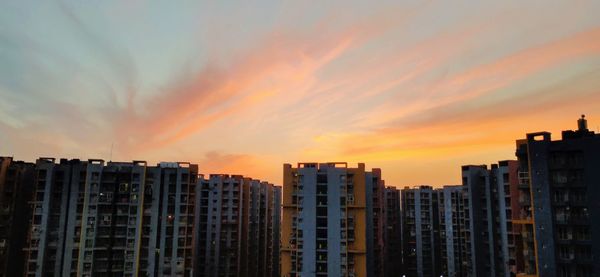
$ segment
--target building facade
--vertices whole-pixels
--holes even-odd
[[[421,186],[412,188],[405,187],[401,191],[402,204],[403,268],[403,275],[410,276],[423,277],[440,276],[442,272],[442,267],[440,235],[440,223],[438,205],[438,193],[430,186]]]
[[[597,171],[600,164],[600,135],[588,130],[586,118],[582,116],[578,121],[578,129],[574,131],[563,131],[561,140],[553,141],[550,133],[544,132],[527,134],[527,139],[519,144],[517,154],[521,163],[520,170],[528,173],[529,185],[534,226],[533,233],[537,271],[538,276],[598,276],[600,272],[600,219],[599,207],[600,189],[600,176]]]
[[[475,166],[462,166],[464,194],[463,198],[465,214],[469,218],[464,228],[468,229],[466,256],[467,272],[470,276],[485,276],[508,277],[513,276],[522,271],[524,267],[522,253],[523,252],[520,215],[521,215],[521,197],[519,187],[519,162],[506,160],[491,165],[489,169],[485,165]]]
[[[385,187],[385,240],[385,276],[390,277],[398,276],[398,273],[402,272],[402,234],[401,227],[402,229],[401,199],[400,190],[394,187]]]
[[[22,250],[25,246],[28,221],[31,215],[31,211],[29,208],[28,201],[31,197],[33,189],[33,178],[34,166],[33,164],[20,161],[15,161],[10,157],[0,157],[0,276],[23,276],[25,256]]]
[[[198,267],[197,276],[279,276],[279,230],[281,194],[281,189],[269,183],[251,179],[238,175],[213,174],[207,179],[201,178],[200,183],[200,192],[198,196],[198,212],[197,216],[198,226]]]
[[[302,276],[344,276],[348,277],[367,276],[367,204],[365,168],[364,164],[360,164],[355,168],[348,167],[347,163],[299,163],[296,168],[288,164],[284,164],[283,200],[282,198],[283,213],[281,239],[282,243],[281,262],[281,276],[291,277]]]
[[[522,269],[518,272],[519,276],[528,276],[530,277],[537,276],[537,250],[534,232],[534,226],[531,184],[529,174],[529,163],[528,158],[527,139],[522,140],[517,140],[517,148],[516,153],[518,160],[518,189],[519,193],[518,200],[519,207],[517,217],[513,220],[513,224],[520,232],[520,239],[519,248],[522,250],[517,254],[523,257],[517,262],[522,264]]]
[[[467,275],[468,269],[465,265],[468,255],[467,241],[466,238],[469,233],[468,228],[469,220],[466,216],[465,203],[465,191],[463,186],[445,186],[441,189],[437,189],[438,197],[438,204],[440,231],[440,240],[441,276],[446,276],[455,277]]]
[[[197,276],[240,276],[241,272],[248,270],[248,265],[240,258],[248,256],[248,227],[249,199],[248,195],[250,190],[249,179],[238,175],[231,176],[214,174],[207,179],[200,180],[197,220],[198,224],[198,265]]]
[[[497,276],[502,276],[509,277],[523,271],[523,267],[521,228],[521,224],[513,224],[513,220],[518,220],[521,207],[519,201],[520,195],[518,185],[519,187],[518,171],[519,165],[518,161],[512,160],[505,160],[492,165],[490,171],[492,186],[492,195],[493,207],[492,221],[495,226],[494,240],[499,242],[495,250],[496,254],[496,268]]]
[[[281,277],[281,233],[282,211],[282,187],[278,186],[273,187],[274,192],[273,205],[273,237],[272,244],[273,266],[272,277]]]
[[[467,263],[468,267],[468,276],[496,276],[495,265],[496,260],[494,251],[497,247],[493,237],[495,231],[493,222],[491,222],[493,212],[492,208],[491,193],[491,183],[488,169],[485,165],[477,166],[468,165],[462,167],[463,186],[465,186],[466,198],[468,205],[465,205],[469,220],[469,230],[467,239],[468,253]]]
[[[367,207],[367,227],[366,231],[367,237],[367,276],[372,277],[383,277],[385,274],[385,255],[387,249],[385,240],[386,222],[386,204],[385,199],[386,195],[385,184],[382,178],[380,169],[374,169],[370,172],[365,172],[366,197]]]
[[[247,276],[253,276],[257,277],[279,275],[279,242],[274,242],[279,239],[279,222],[274,222],[280,220],[280,188],[269,183],[256,180],[250,181],[250,205],[249,236],[248,241],[249,245],[248,268]],[[238,276],[245,276],[243,274]]]
[[[197,166],[186,163],[163,163],[151,168],[143,160],[129,163],[109,162],[98,160],[79,161],[62,159],[59,163],[50,158],[40,158],[35,165],[34,197],[31,203],[33,213],[28,234],[27,261],[27,276],[189,276],[193,275],[194,206]]]

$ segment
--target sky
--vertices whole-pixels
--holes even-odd
[[[169,1],[0,1],[0,154],[31,162],[38,157],[95,158],[118,161],[145,160],[153,164],[162,161],[186,161],[199,164],[200,173],[240,174],[281,184],[284,163],[346,161],[352,166],[364,161],[367,168],[381,168],[386,184],[400,187],[427,184],[436,186],[460,183],[461,164],[488,164],[514,158],[515,142],[529,132],[549,131],[559,140],[561,130],[574,129],[580,114],[586,114],[591,129],[597,132],[600,121],[600,1]]]

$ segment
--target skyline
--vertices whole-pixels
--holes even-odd
[[[201,173],[242,174],[281,185],[283,163],[345,161],[353,164],[364,161],[368,168],[381,168],[387,185],[399,186],[460,184],[461,164],[492,164],[500,160],[515,159],[515,141],[530,132],[551,131],[557,140],[562,130],[573,129],[580,114],[586,114],[592,131],[598,131],[600,116],[596,103],[600,98],[600,19],[593,13],[600,9],[600,2],[547,3],[543,1],[499,3],[398,3],[391,1],[374,5],[357,2],[330,2],[318,8],[304,3],[283,3],[264,1],[260,5],[213,3],[159,5],[142,2],[111,3],[0,3],[0,141],[0,154],[27,161],[41,156],[109,159],[113,144],[112,160],[187,161],[199,164]]]

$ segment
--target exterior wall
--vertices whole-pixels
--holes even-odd
[[[402,243],[401,220],[401,201],[400,192],[397,188],[391,187],[387,187],[385,190],[385,204],[386,208],[385,217],[386,215],[385,224],[385,242],[386,246],[385,257],[385,276],[389,277],[398,276],[398,273],[402,272]]]
[[[237,175],[219,175],[215,174],[206,179],[201,179],[197,204],[198,239],[197,244],[198,251],[196,276],[275,276],[279,274],[279,224],[281,196],[280,189],[266,182],[262,182]]]
[[[39,159],[36,164],[35,197],[32,202],[33,213],[32,226],[28,232],[29,239],[26,251],[29,258],[27,276],[161,276],[167,274],[173,276],[191,276],[193,267],[194,209],[197,166],[184,163],[162,163],[156,167],[147,167],[146,162],[117,163],[94,160],[85,161],[73,160],[62,160],[57,165],[54,159]]]
[[[265,182],[261,182],[253,179],[250,183],[250,205],[249,236],[248,241],[249,245],[248,266],[249,264],[248,276],[271,276],[278,269],[279,259],[275,260],[273,255],[274,237],[274,210],[280,206],[274,206],[280,200],[274,200],[276,193],[274,185]]]
[[[264,196],[262,192],[258,181],[252,180],[250,183],[250,196],[251,201],[249,219],[249,224],[248,251],[249,249],[248,257],[248,276],[256,276],[261,266],[263,265],[261,261],[261,253],[260,249],[261,241],[260,236],[262,227],[260,213],[262,202],[261,200]]]
[[[465,186],[469,203],[469,223],[470,235],[468,239],[470,247],[469,258],[468,262],[469,268],[469,276],[496,276],[495,265],[495,246],[494,235],[493,207],[491,199],[491,185],[489,173],[485,166],[463,166],[462,174],[463,178],[463,186]]]
[[[504,175],[508,174],[508,183],[504,179],[504,187],[509,186],[509,190],[504,192],[510,196],[510,204],[507,208],[506,213],[507,217],[509,264],[509,270],[511,274],[516,275],[524,271],[523,241],[522,234],[523,225],[519,224],[522,207],[521,204],[522,203],[521,199],[519,171],[519,162],[515,160],[516,161],[508,161],[506,167],[507,169]]]
[[[158,166],[161,168],[162,199],[162,203],[159,202],[159,214],[163,215],[158,219],[160,233],[158,237],[157,244],[160,251],[158,254],[157,275],[185,276],[189,276],[193,273],[194,265],[194,253],[193,246],[196,238],[194,222],[195,206],[195,196],[197,184],[198,169],[196,165],[191,165],[188,163],[162,163]],[[133,183],[131,194],[133,198],[135,191],[135,183]],[[129,221],[130,225],[134,220],[130,217]],[[130,199],[130,202],[135,202],[136,199]]]
[[[467,272],[467,268],[464,264],[463,257],[467,251],[465,233],[465,217],[463,196],[464,186],[445,186],[438,190],[439,196],[439,203],[441,243],[441,253],[442,275],[452,277],[465,276]]]
[[[542,134],[543,140],[534,144],[534,136],[528,135],[529,146],[528,146],[530,153],[535,153],[533,157],[529,155],[529,163],[534,173],[530,175],[532,187],[532,192],[534,213],[535,238],[538,243],[538,268],[540,276],[546,276],[549,274],[555,274],[557,271],[555,260],[555,254],[556,248],[552,237],[554,233],[553,226],[553,214],[551,208],[551,188],[549,182],[549,173],[547,167],[548,153],[547,148],[550,142],[550,134]],[[539,251],[541,246],[545,251]]]
[[[199,231],[198,276],[241,276],[242,257],[249,257],[248,247],[242,247],[242,230],[248,230],[248,226],[243,226],[249,222],[244,220],[249,209],[243,206],[249,203],[248,199],[250,190],[249,184],[250,180],[239,176],[217,175],[210,175],[209,180],[202,180],[199,208]]]
[[[25,257],[22,250],[25,246],[28,226],[28,221],[31,217],[31,210],[27,201],[31,198],[33,187],[34,165],[30,163],[15,161],[10,157],[0,157],[0,276],[24,276],[24,269]]]
[[[519,206],[517,219],[512,221],[520,230],[520,245],[523,268],[516,273],[526,276],[537,276],[537,250],[535,238],[535,231],[533,217],[534,212],[532,202],[532,189],[530,179],[528,144],[526,139],[516,141],[517,147],[516,154],[519,163],[518,172]]]
[[[367,260],[368,276],[381,277],[385,275],[385,253],[386,249],[385,244],[385,222],[386,218],[385,213],[385,187],[384,182],[381,178],[381,169],[373,169],[372,172],[365,172],[366,179],[367,215],[367,226],[366,230],[367,236]]]
[[[528,163],[520,165],[528,170],[530,183],[533,209],[534,229],[538,274],[545,277],[554,274],[560,276],[597,276],[600,272],[600,245],[598,237],[600,227],[598,223],[600,205],[596,199],[600,196],[600,189],[597,185],[600,181],[597,169],[600,164],[600,135],[590,132],[587,128],[587,123],[583,117],[578,122],[579,127],[578,131],[564,131],[562,140],[552,141],[550,133],[545,132],[528,134],[525,147],[526,155],[522,151],[520,161]]]
[[[310,163],[301,163],[295,168],[288,164],[284,164],[283,204],[281,268],[281,276],[367,276],[367,217],[366,213],[367,205],[367,196],[364,164],[359,164],[358,168],[348,168],[346,163],[328,163],[324,164]]]
[[[298,251],[300,246],[298,245],[299,239],[297,214],[300,207],[297,201],[297,197],[300,191],[298,184],[299,180],[298,169],[293,167],[289,164],[283,164],[282,204],[281,238],[281,276],[287,277],[298,276]]]
[[[494,251],[496,260],[495,262],[497,275],[508,277],[519,272],[517,268],[516,245],[515,241],[519,240],[520,234],[516,233],[517,227],[513,225],[513,214],[513,210],[519,211],[518,201],[518,161],[501,161],[496,165],[492,165],[491,173],[493,202],[494,207],[493,221],[495,225],[494,241],[498,242]]]
[[[61,269],[62,265],[60,260],[63,256],[62,245],[64,238],[61,226],[64,226],[64,217],[61,217],[61,211],[66,210],[65,194],[69,189],[68,177],[70,172],[68,166],[64,164],[59,165],[55,165],[54,159],[41,158],[36,163],[34,184],[35,184],[34,196],[31,202],[33,212],[31,220],[31,226],[28,232],[28,238],[26,251],[27,261],[27,265],[26,272],[27,276],[60,276]]]
[[[280,251],[281,188],[268,183],[237,176],[215,175],[208,180],[198,180],[198,166],[187,163],[161,163],[156,166],[148,166],[144,161],[122,162],[87,161],[41,158],[34,164],[13,161],[9,158],[0,158],[0,242],[0,276],[279,276]]]
[[[402,203],[403,259],[404,275],[409,276],[427,277],[432,276],[440,276],[441,266],[440,240],[438,210],[438,193],[429,186],[421,186],[419,187],[402,189]]]
[[[277,277],[281,276],[281,257],[280,253],[281,247],[281,233],[282,211],[282,188],[278,186],[274,186],[273,191],[274,195],[273,200],[273,226],[272,231],[273,235],[272,244],[272,264],[273,268],[271,277]]]
[[[519,217],[521,210],[518,172],[519,168],[517,161],[501,161],[497,164],[493,164],[489,170],[484,166],[463,166],[462,171],[464,191],[463,200],[466,204],[463,208],[468,217],[465,226],[468,230],[468,234],[465,238],[467,247],[466,251],[467,273],[474,277],[482,275],[489,276],[507,277],[518,273],[523,270],[523,264],[517,263],[524,258],[519,252],[522,248],[521,223]]]

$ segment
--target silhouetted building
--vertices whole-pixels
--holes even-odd
[[[273,205],[273,238],[272,242],[273,262],[273,268],[272,277],[281,277],[281,233],[282,211],[282,187],[278,186],[273,187],[274,192]]]
[[[600,135],[587,130],[587,122],[583,116],[578,121],[578,131],[563,131],[562,140],[552,141],[550,133],[544,132],[527,134],[527,140],[518,142],[517,156],[520,162],[520,174],[527,175],[533,210],[527,216],[533,218],[535,228],[528,233],[534,236],[534,255],[530,254],[531,248],[524,248],[524,255],[527,261],[532,257],[537,258],[537,273],[541,276],[600,276],[600,201],[600,175],[597,170],[600,166]],[[529,237],[523,237],[525,242]]]
[[[213,174],[207,179],[201,179],[197,216],[198,224],[198,268],[196,276],[216,277],[221,276],[277,276],[279,272],[279,229],[281,194],[280,188],[266,182],[262,182],[238,175],[227,175]]]
[[[358,168],[349,168],[346,163],[299,163],[295,169],[289,164],[284,164],[283,205],[283,216],[281,237],[282,243],[281,265],[282,271],[281,276],[291,277],[302,276],[367,276],[367,206],[366,177],[364,164],[358,164]]]
[[[34,166],[32,163],[27,163],[20,161],[15,161],[10,157],[0,157],[0,276],[23,276],[25,256],[23,250],[25,246],[28,226],[28,221],[31,216],[31,211],[28,202],[32,195]]]
[[[469,235],[467,238],[468,253],[467,264],[469,269],[468,276],[493,276],[495,273],[494,269],[496,260],[494,250],[497,242],[493,239],[494,226],[492,221],[492,216],[491,187],[489,177],[489,173],[485,165],[479,166],[462,166],[463,185],[467,194],[465,199],[468,200],[468,205],[464,205],[469,218]]]
[[[278,263],[279,265],[279,248],[277,247],[277,255],[274,255],[274,248],[279,242],[275,243],[276,236],[280,231],[274,221],[280,221],[280,195],[276,187],[269,183],[256,180],[250,180],[250,207],[249,234],[248,241],[249,245],[248,252],[249,269],[246,275],[243,273],[238,276],[252,276],[256,277],[271,276],[275,274],[279,274]]]
[[[420,186],[412,188],[407,187],[401,190],[402,203],[403,269],[403,275],[409,276],[424,277],[440,276],[442,271],[442,266],[440,236],[440,223],[438,205],[438,192],[429,186]]]
[[[367,237],[367,277],[383,277],[385,268],[385,255],[386,247],[385,236],[386,220],[385,213],[386,207],[385,198],[386,194],[384,181],[381,178],[381,169],[373,169],[372,172],[365,172],[365,177],[367,209],[367,227],[366,231]]]
[[[402,243],[401,220],[401,210],[400,191],[394,187],[386,187],[385,190],[385,238],[384,242],[385,246],[385,276],[390,277],[396,277],[402,270]]]
[[[31,202],[33,213],[28,234],[27,261],[27,276],[189,276],[193,269],[194,212],[197,166],[186,163],[162,163],[155,167],[148,167],[145,162],[135,161],[130,163],[110,162],[106,164],[101,160],[80,161],[63,159],[57,164],[54,159],[42,158],[35,163],[35,194]]]
[[[469,229],[469,234],[466,238],[468,247],[466,260],[469,276],[485,276],[508,277],[522,271],[523,266],[521,226],[523,222],[519,220],[521,212],[521,196],[519,191],[518,162],[514,161],[501,161],[497,164],[493,164],[489,170],[485,165],[477,166],[463,166],[462,176],[466,194],[464,199],[466,204],[464,208],[468,217],[468,224],[464,227]],[[518,221],[513,225],[513,219]]]

